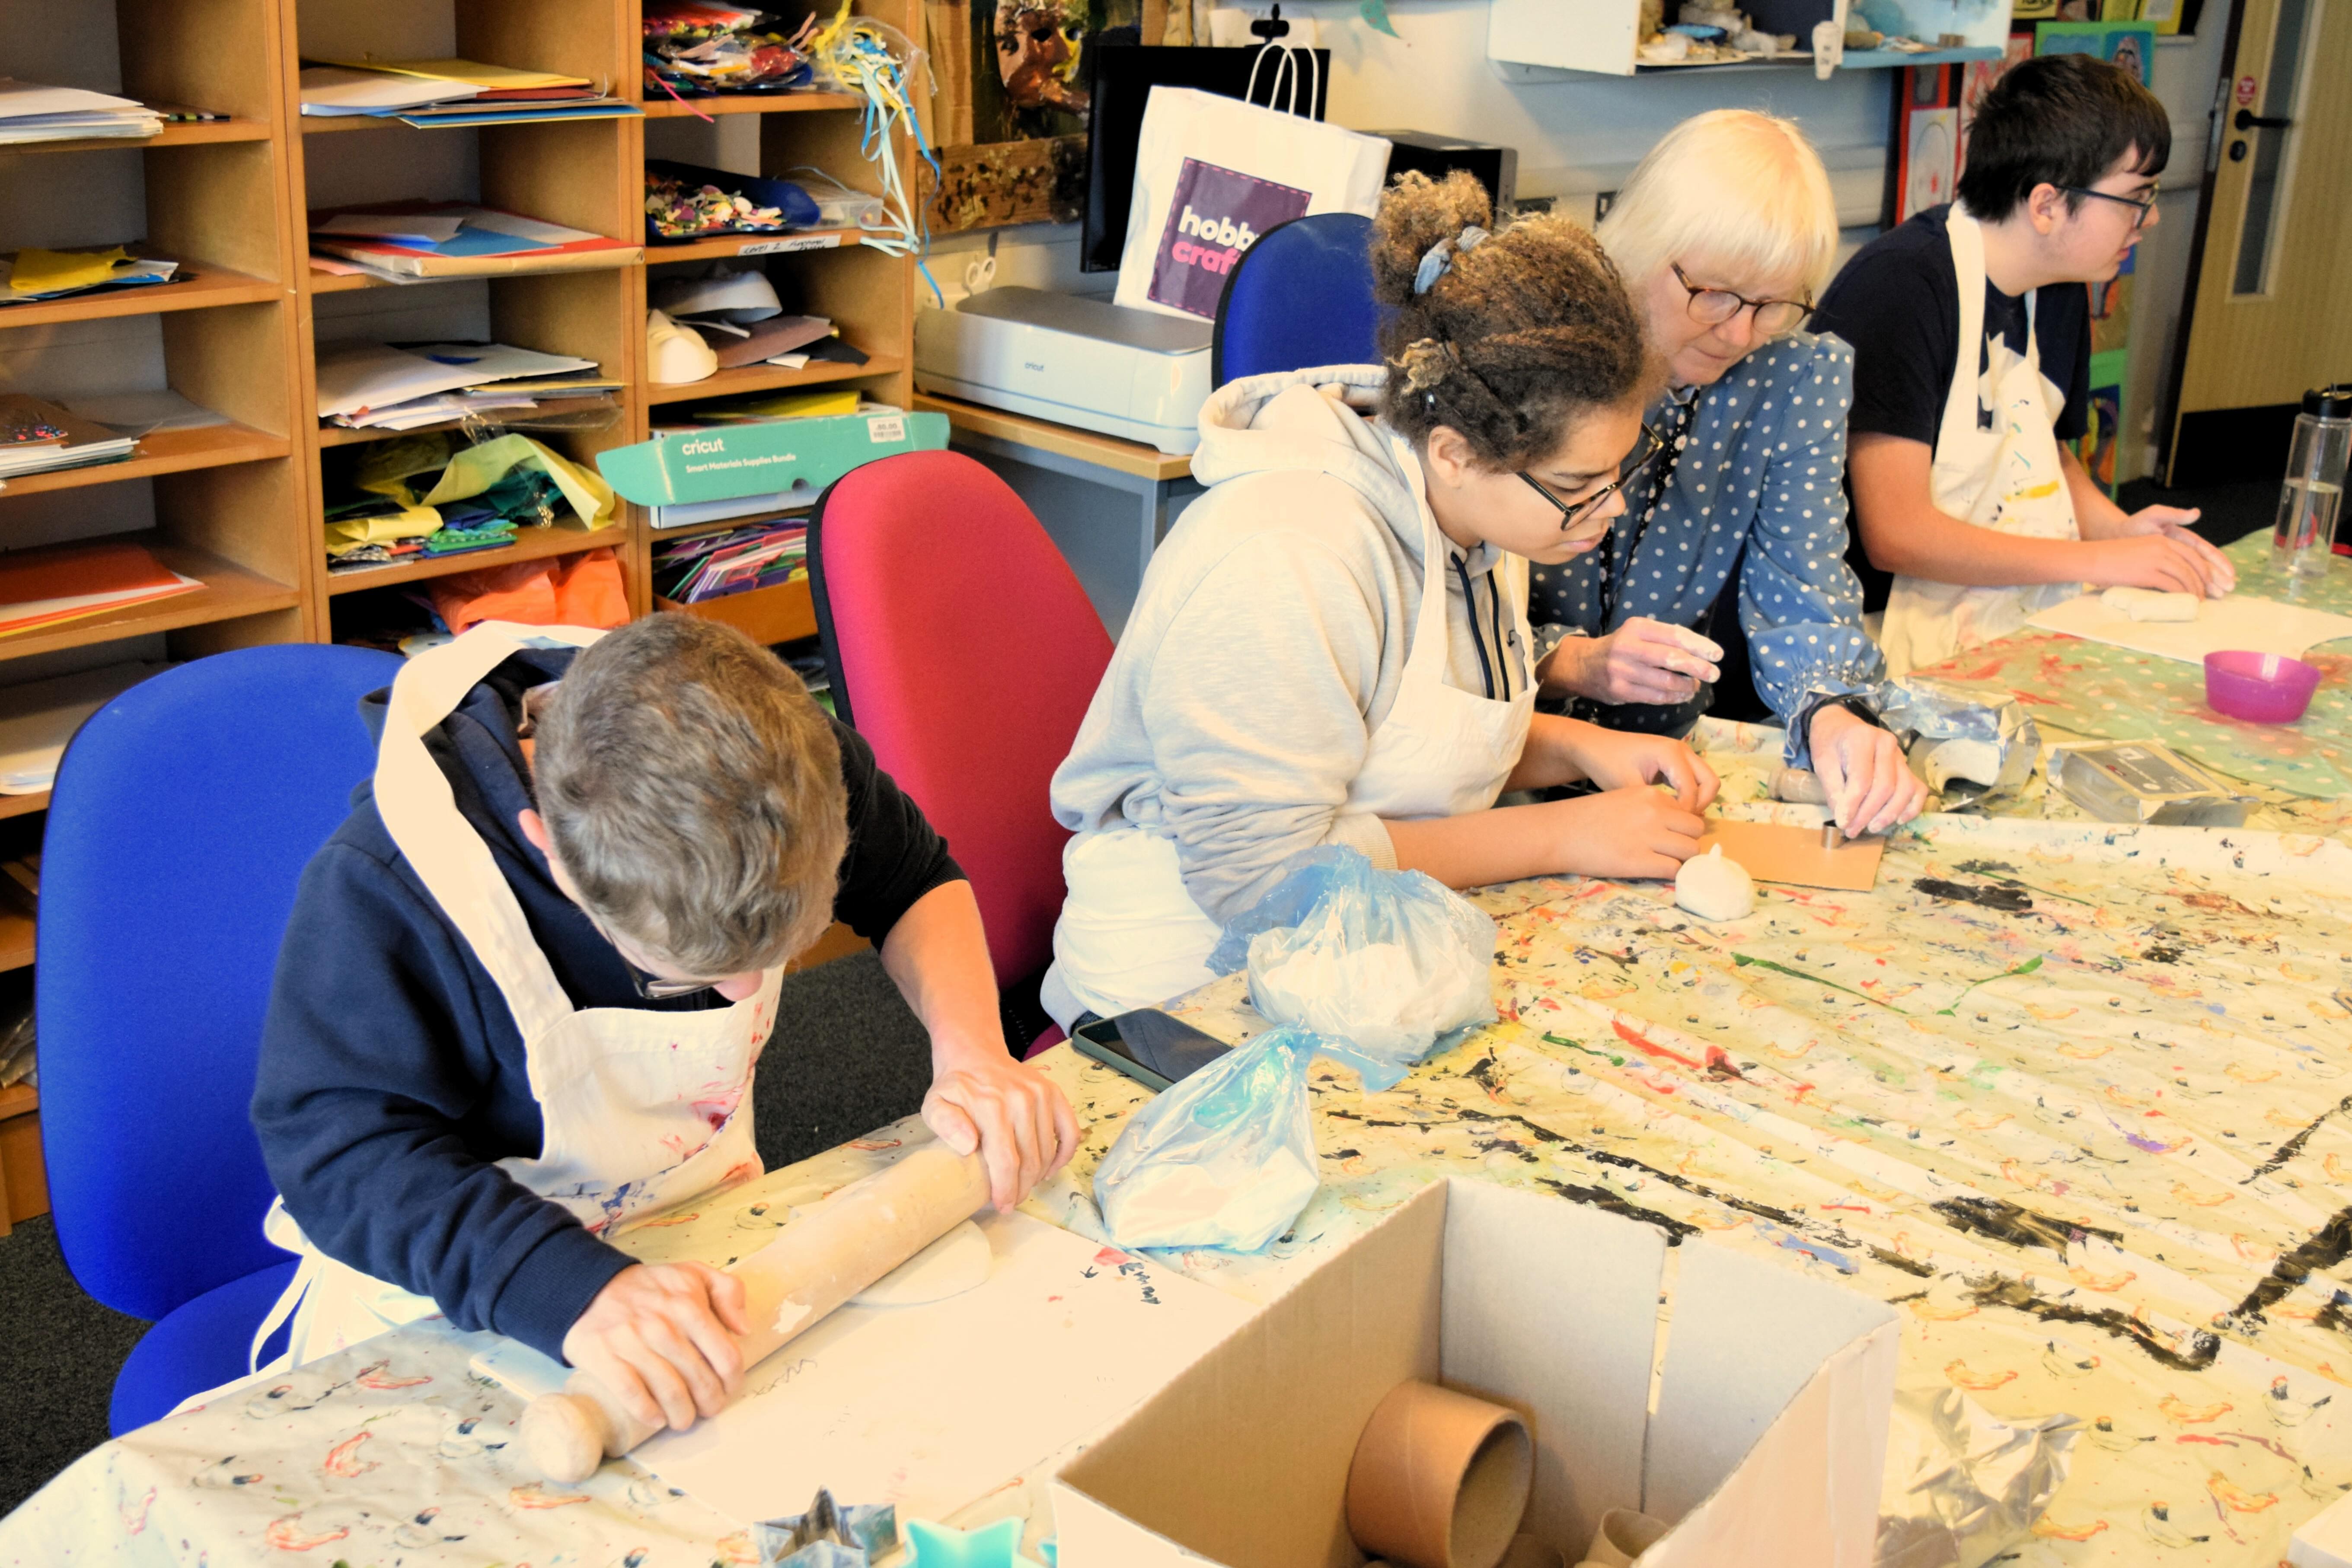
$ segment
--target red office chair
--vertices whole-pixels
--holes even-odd
[[[971,880],[982,915],[1013,1049],[1036,1051],[1060,1038],[1037,1003],[1037,987],[1052,956],[1052,933],[1066,892],[1059,856],[1068,834],[1051,816],[1049,779],[1067,753],[1111,654],[1111,641],[1076,576],[1033,514],[1002,480],[971,458],[944,451],[903,454],[861,466],[827,487],[811,516],[808,556],[813,599],[838,716],[868,740],[879,762],[940,830]]]

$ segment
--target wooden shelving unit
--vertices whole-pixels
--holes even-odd
[[[310,269],[305,213],[315,206],[417,197],[473,200],[635,243],[643,240],[642,174],[648,120],[757,117],[760,173],[813,164],[869,192],[880,185],[861,151],[863,99],[834,92],[677,100],[642,90],[640,0],[113,0],[121,93],[225,114],[226,119],[167,124],[157,136],[0,146],[0,161],[50,160],[144,204],[138,226],[119,234],[52,239],[49,212],[0,206],[0,247],[130,242],[182,262],[173,284],[0,310],[0,369],[30,364],[76,335],[134,334],[166,385],[232,423],[148,435],[127,462],[10,479],[0,492],[0,550],[35,550],[89,537],[136,539],[202,590],[0,640],[0,670],[36,655],[184,659],[260,643],[334,640],[337,612],[361,594],[479,568],[611,549],[621,562],[633,611],[651,611],[650,555],[658,542],[709,529],[653,530],[643,509],[626,505],[605,528],[526,529],[514,546],[343,574],[325,570],[323,468],[394,433],[322,427],[315,416],[318,345],[368,334],[371,321],[467,309],[491,338],[593,360],[624,388],[610,424],[536,437],[586,464],[606,447],[644,440],[674,406],[749,392],[851,383],[879,402],[910,404],[914,266],[839,229],[648,247],[641,261],[613,267],[403,286]],[[644,117],[436,130],[300,116],[297,76],[305,49],[321,57],[456,56],[583,76],[642,108]],[[807,309],[834,318],[868,363],[750,368],[678,388],[645,381],[643,328],[650,283],[671,270],[736,261],[762,268]],[[8,383],[38,395],[143,390],[158,383],[124,354],[124,376],[111,386],[85,359],[52,388],[35,372]],[[0,890],[0,974],[32,962],[32,899],[12,883]],[[803,583],[729,608],[799,636],[813,626]],[[0,1145],[34,1149],[37,1095],[0,1090]],[[857,9],[920,41],[919,0],[857,0]],[[0,74],[50,80],[33,56],[20,61],[0,28]],[[0,797],[0,821],[45,811],[44,795]],[[781,0],[770,8],[791,19],[834,0]],[[103,60],[73,85],[116,89]],[[27,1176],[12,1167],[1,1190],[22,1199]],[[893,150],[911,186],[911,148]],[[391,340],[436,334],[386,329]]]

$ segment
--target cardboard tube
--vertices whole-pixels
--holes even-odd
[[[1620,1508],[1603,1513],[1582,1568],[1629,1568],[1645,1551],[1666,1534],[1670,1527],[1667,1522],[1630,1509]]]
[[[1404,1568],[1496,1568],[1510,1547],[1528,1504],[1532,1475],[1532,1441],[1518,1415],[1504,1407],[1417,1380],[1400,1385],[1384,1398],[1363,1429],[1351,1464],[1346,1493],[1347,1524],[1359,1549]]]
[[[1530,1534],[1521,1533],[1515,1537],[1497,1568],[1563,1568],[1564,1558],[1561,1552]]]
[[[737,1339],[747,1370],[967,1219],[989,1199],[987,1166],[978,1155],[961,1155],[934,1144],[834,1194],[762,1249],[729,1270],[743,1282],[751,1332]],[[583,1480],[609,1458],[625,1454],[664,1428],[641,1423],[591,1374],[575,1371],[562,1392],[540,1396],[527,1407],[520,1432],[525,1454],[546,1479],[566,1484]]]

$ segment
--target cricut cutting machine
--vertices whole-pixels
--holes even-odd
[[[914,381],[919,389],[1151,444],[1166,454],[1191,454],[1198,445],[1197,416],[1211,389],[1212,322],[1114,306],[1107,300],[1009,285],[984,289],[947,308],[922,308],[916,314]]]

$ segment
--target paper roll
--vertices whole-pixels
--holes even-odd
[[[1522,1533],[1515,1536],[1497,1568],[1562,1568],[1564,1554],[1532,1535]]]
[[[1496,1568],[1510,1547],[1527,1506],[1532,1478],[1532,1442],[1520,1416],[1507,1408],[1417,1380],[1400,1385],[1384,1398],[1366,1425],[1353,1457],[1346,1494],[1348,1528],[1360,1550],[1403,1568]]]
[[[1667,1522],[1630,1509],[1617,1509],[1607,1511],[1601,1518],[1582,1568],[1630,1568],[1644,1551],[1666,1534],[1670,1527]]]

